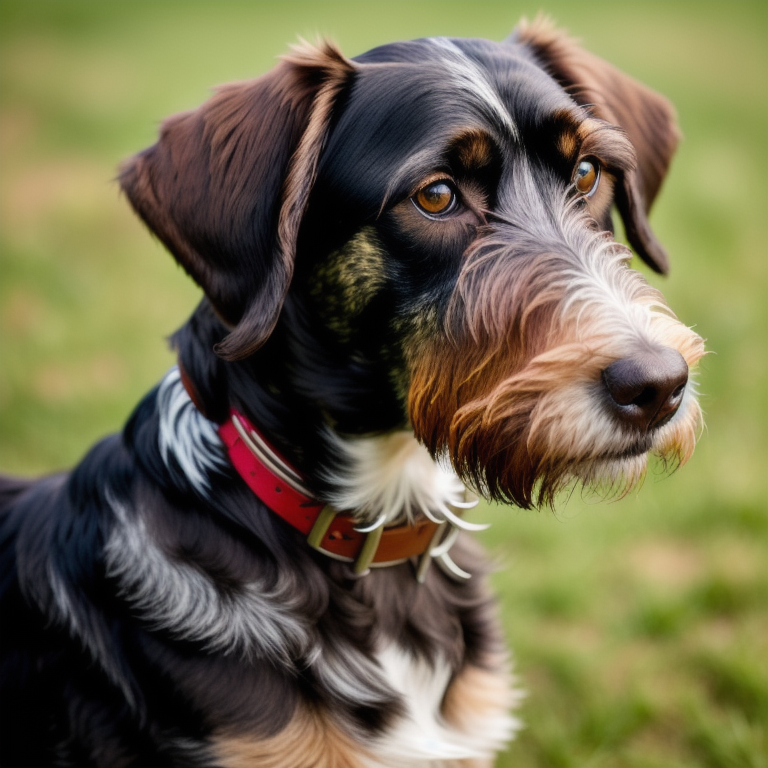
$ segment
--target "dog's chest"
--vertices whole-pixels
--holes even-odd
[[[469,666],[453,679],[448,664],[440,659],[427,660],[410,655],[392,644],[377,655],[381,676],[400,697],[403,712],[384,732],[372,737],[353,733],[329,711],[299,705],[291,720],[280,733],[268,739],[240,736],[217,738],[214,745],[217,762],[226,768],[255,765],[268,765],[272,768],[432,768],[490,766],[494,755],[506,744],[519,724],[508,712],[516,697],[510,690],[507,670],[502,664],[494,672]]]
[[[402,768],[453,765],[455,761],[490,759],[509,739],[516,723],[509,713],[511,699],[506,672],[502,670],[492,674],[469,666],[453,679],[448,664],[439,658],[429,661],[415,658],[395,646],[391,646],[378,655],[385,678],[401,696],[405,709],[404,715],[395,724],[391,730],[375,741],[373,748],[374,760],[363,763],[374,768],[397,766]]]

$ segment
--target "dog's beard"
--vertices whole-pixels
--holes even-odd
[[[690,382],[679,410],[667,424],[648,433],[621,423],[610,410],[600,374],[607,366],[647,343],[677,349],[691,369],[703,354],[703,341],[674,317],[659,294],[637,272],[628,268],[629,252],[606,235],[594,233],[578,215],[563,218],[562,246],[542,252],[540,244],[515,232],[514,249],[502,239],[500,228],[469,251],[446,315],[445,328],[435,341],[416,343],[411,356],[410,418],[417,436],[435,455],[446,455],[464,481],[489,498],[528,507],[553,502],[555,495],[576,480],[606,496],[622,495],[638,483],[646,472],[649,453],[657,454],[668,469],[686,462],[693,451],[702,415]]]

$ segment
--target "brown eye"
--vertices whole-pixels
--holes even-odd
[[[429,216],[441,216],[451,211],[455,205],[456,199],[456,194],[453,188],[447,181],[441,180],[432,183],[424,187],[417,192],[413,199],[418,208],[424,213]]]
[[[596,191],[600,178],[599,166],[596,161],[585,159],[580,161],[577,167],[574,179],[574,183],[578,192],[585,196],[589,197]]]

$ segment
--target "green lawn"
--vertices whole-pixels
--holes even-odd
[[[529,692],[521,711],[527,727],[499,766],[676,768],[768,766],[768,254],[765,244],[768,190],[768,2],[530,2],[278,2],[0,1],[0,466],[4,471],[38,473],[69,465],[99,436],[119,428],[137,400],[173,362],[163,339],[186,319],[199,292],[134,218],[112,181],[118,161],[152,142],[160,118],[203,101],[211,85],[262,73],[298,37],[333,36],[350,55],[395,38],[435,35],[504,37],[520,15],[533,16],[542,7],[594,51],[671,97],[678,109],[685,137],[651,221],[672,257],[671,277],[652,278],[684,321],[697,327],[713,353],[701,365],[700,388],[708,425],[691,463],[669,478],[652,471],[639,491],[617,503],[599,503],[575,493],[552,513],[492,508],[477,515],[494,523],[484,538],[500,562],[496,580],[521,683]]]

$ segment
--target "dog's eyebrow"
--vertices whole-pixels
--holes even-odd
[[[561,155],[569,162],[573,161],[580,148],[581,140],[579,133],[581,126],[584,121],[573,109],[567,109],[556,112],[551,119],[557,137],[556,142],[557,148]]]
[[[419,180],[442,169],[452,173],[452,159],[457,160],[464,170],[471,171],[484,167],[493,161],[495,145],[493,140],[484,129],[477,127],[469,127],[446,139],[442,143],[427,147],[408,158],[394,173],[385,192],[378,214],[383,212],[392,198],[415,193],[414,180]]]
[[[574,162],[578,155],[594,155],[607,165],[621,171],[627,171],[636,167],[636,153],[631,142],[623,129],[593,116],[586,110],[564,110],[553,115],[553,123],[558,135],[555,146],[567,162]]]
[[[446,159],[444,148],[427,147],[413,155],[403,162],[393,174],[388,184],[378,211],[379,216],[385,210],[391,199],[407,192],[409,194],[413,192],[411,188],[415,179],[422,178],[435,171],[446,166]]]
[[[634,169],[637,164],[636,152],[629,138],[624,130],[619,127],[600,119],[591,117],[583,121],[579,127],[577,134],[580,144],[580,154],[593,154],[610,166],[622,171],[628,171]]]
[[[509,112],[481,68],[466,55],[456,43],[446,37],[434,37],[427,40],[438,47],[446,62],[448,69],[454,80],[455,87],[462,91],[479,97],[489,109],[489,117],[494,118],[516,142],[520,140],[520,133]]]
[[[492,139],[483,129],[471,128],[460,134],[451,142],[450,150],[456,157],[459,163],[467,170],[476,170],[489,165],[494,159],[495,144]]]

